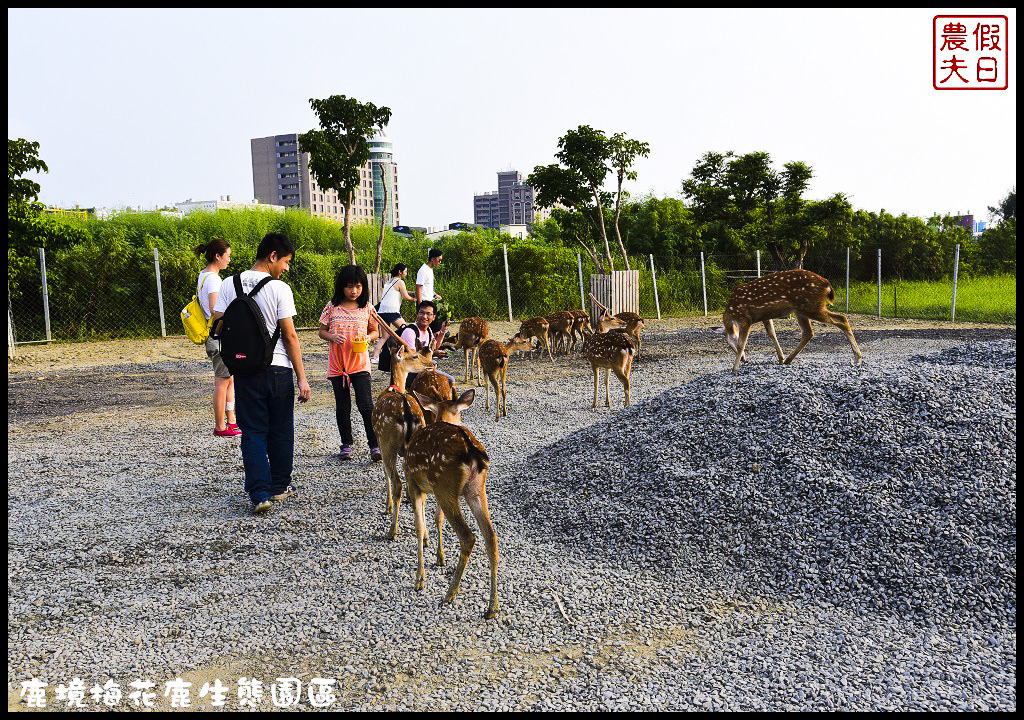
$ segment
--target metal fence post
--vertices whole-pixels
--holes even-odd
[[[846,312],[849,313],[850,285],[850,249],[848,245],[846,252]]]
[[[580,252],[577,253],[578,267],[578,274],[580,291],[581,305],[581,310],[585,311],[587,310],[586,303],[586,297],[584,289],[584,284],[582,270],[582,262]]]
[[[956,244],[955,249],[955,255],[953,279],[951,313],[951,322],[955,322],[955,312],[957,291],[958,279],[958,272],[960,248],[960,244]]]
[[[51,326],[48,301],[48,287],[45,260],[45,249],[40,246],[39,251],[41,278],[43,305],[45,328],[45,333],[47,342],[52,341],[51,332]]]
[[[15,347],[14,324],[10,296],[9,281],[8,284],[8,338],[9,358],[14,358],[16,353]]]
[[[756,251],[756,255],[757,277],[760,278],[761,276],[761,264],[760,251],[758,248]]]
[[[882,290],[881,267],[881,258],[882,252],[880,247],[877,251],[877,318],[881,319],[881,304]]]
[[[155,268],[156,285],[157,291],[162,338],[166,336],[165,317],[162,297],[161,278],[159,259],[158,248],[154,247],[153,251]]]
[[[705,275],[704,258],[704,253],[702,250],[700,254],[701,274],[703,298],[704,312],[704,316],[707,317],[708,313],[707,304],[706,281]]]
[[[507,255],[507,245],[503,243],[503,252],[505,272],[506,285],[508,308],[508,315],[510,324],[513,320],[512,314],[511,295],[510,288],[509,271]]]
[[[652,277],[652,285],[656,308],[657,318],[661,320],[660,304],[658,296],[657,287],[653,257],[653,254],[649,254]]]

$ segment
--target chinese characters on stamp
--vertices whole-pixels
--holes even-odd
[[[1008,88],[1008,17],[1003,15],[936,15],[933,19],[933,87],[938,90],[1004,90]]]

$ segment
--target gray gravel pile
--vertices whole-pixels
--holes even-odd
[[[828,602],[853,610],[882,610],[926,622],[960,621],[1002,627],[1015,612],[1016,514],[1015,341],[966,345],[907,360],[868,363],[857,369],[809,361],[793,367],[759,365],[737,377],[726,374],[702,377],[575,434],[537,455],[518,496],[522,514],[541,520],[531,525],[542,537],[570,544],[598,547],[610,555],[626,554],[641,567],[701,577],[762,594]]]

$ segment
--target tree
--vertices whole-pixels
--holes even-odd
[[[40,184],[22,176],[29,172],[48,172],[48,167],[38,156],[39,143],[20,138],[16,140],[8,139],[8,241],[11,246],[20,245],[28,231],[39,223],[42,204],[37,203]]]
[[[635,180],[638,174],[630,168],[638,157],[647,157],[650,150],[648,143],[626,138],[623,133],[615,133],[609,141],[611,167],[616,176],[617,186],[615,205],[614,224],[617,240],[624,259],[626,270],[630,269],[628,257],[622,238],[619,223],[623,190],[623,183],[624,179]]]
[[[601,190],[609,170],[607,163],[610,158],[611,152],[608,139],[602,131],[594,129],[587,125],[581,125],[575,131],[571,130],[559,139],[559,150],[555,156],[574,176],[579,178],[589,191],[593,201],[592,210],[597,218],[596,227],[599,229],[609,270],[615,270],[608,242],[604,213],[607,195]]]
[[[587,252],[598,271],[604,273],[604,258],[611,265],[611,259],[607,248],[605,257],[600,256],[592,241],[584,239],[589,228],[591,237],[597,234],[597,225],[595,221],[595,213],[589,199],[589,193],[584,179],[578,172],[558,164],[552,164],[544,166],[535,166],[534,171],[527,177],[527,183],[535,189],[537,206],[553,208],[552,215],[563,230],[568,232]]]
[[[300,151],[309,153],[309,170],[321,187],[336,191],[344,209],[344,240],[351,264],[355,264],[355,252],[351,240],[351,208],[361,180],[361,170],[369,158],[369,140],[386,126],[391,116],[391,110],[341,95],[335,95],[325,99],[310,99],[310,103],[320,122],[320,128],[299,135]],[[380,263],[379,247],[376,265]]]
[[[998,206],[994,207],[990,206],[988,208],[989,213],[997,224],[1011,218],[1015,218],[1016,202],[1015,187],[1008,192],[1008,193],[1000,202]]]

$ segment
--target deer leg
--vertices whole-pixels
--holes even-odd
[[[407,490],[411,495],[414,508],[414,513],[416,528],[418,559],[418,565],[416,574],[415,587],[416,591],[423,591],[425,584],[424,550],[427,540],[427,535],[424,516],[425,494],[419,488],[414,488],[413,483],[409,482]]]
[[[442,539],[443,524],[445,515],[440,503],[438,503],[435,512],[435,521],[437,529],[437,538],[436,565],[442,567],[446,565],[446,559]]]
[[[547,334],[543,335],[544,344],[548,354],[551,361],[554,362]]]
[[[751,327],[749,325],[741,328],[738,333],[736,355],[736,359],[733,368],[733,374],[738,373],[740,363],[744,355],[744,351]]]
[[[493,377],[489,373],[488,375],[487,382],[484,383],[485,393],[485,410],[489,410],[489,391],[492,384],[493,384],[495,388],[496,398],[497,403],[497,386]]]
[[[499,390],[497,385],[495,390],[496,396],[496,422],[498,422],[501,415],[507,415],[506,410],[506,391],[507,363],[499,371],[500,388],[501,398],[501,405],[500,416],[497,399]]]
[[[839,329],[845,334],[851,345],[855,356],[855,365],[859,365],[862,360],[862,354],[856,341],[850,325],[846,316],[837,313],[827,312],[828,321]]]
[[[630,404],[630,381],[629,374],[631,362],[631,358],[628,358],[621,369],[616,365],[613,369],[624,390],[624,407],[628,407]]]
[[[785,356],[776,335],[773,320],[769,318],[764,321],[764,325],[767,333],[773,344],[780,364],[783,364]]]
[[[609,386],[611,371],[609,368],[605,368],[604,376],[606,393],[606,407],[610,407],[610,391]]]
[[[453,602],[457,594],[475,542],[475,537],[464,517],[460,507],[458,496],[452,497],[446,492],[441,492],[437,497],[439,507],[443,508],[447,514],[449,522],[459,538],[460,548],[459,560],[445,599],[447,603]]]
[[[472,349],[468,347],[464,348],[465,364],[465,373],[463,381],[465,383],[467,383],[469,379],[470,365],[470,357]]]
[[[391,515],[391,525],[387,537],[389,541],[395,540],[397,535],[399,509],[401,504],[402,490],[402,483],[397,468],[397,456],[394,452],[392,447],[386,447],[385,451],[384,464],[386,479],[388,483],[388,510]]]
[[[499,559],[498,540],[488,511],[486,492],[486,468],[482,473],[482,479],[480,483],[480,491],[476,493],[471,492],[466,495],[467,502],[483,537],[488,556],[490,575],[490,601],[485,615],[485,619],[492,619],[498,614],[499,604],[497,592],[497,574]]]
[[[596,409],[598,406],[598,377],[599,371],[597,365],[592,365],[594,384],[594,393],[592,407]]]
[[[810,320],[807,316],[797,313],[796,318],[801,328],[802,332],[801,341],[793,352],[785,359],[784,364],[791,364],[797,356],[808,343],[813,336],[813,329],[811,326]]]

